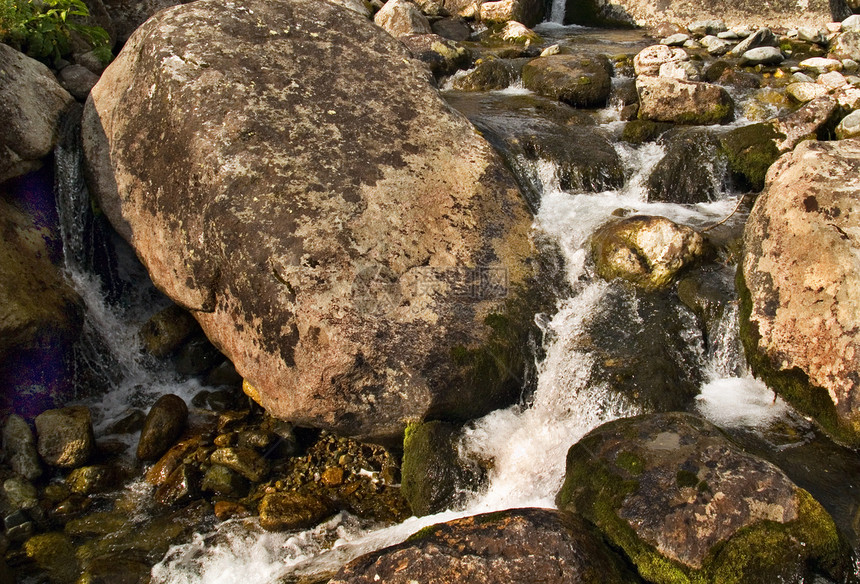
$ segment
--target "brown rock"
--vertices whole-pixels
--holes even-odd
[[[73,406],[60,409],[49,410],[36,417],[35,423],[38,440],[38,451],[43,460],[49,465],[65,468],[73,468],[83,465],[91,456],[95,443],[90,412],[88,408],[80,406]]]
[[[188,409],[183,399],[173,394],[168,394],[159,398],[148,413],[141,433],[137,449],[137,457],[141,460],[155,460],[170,448],[183,431],[188,415]]]
[[[285,493],[273,493],[265,495],[261,501],[259,510],[260,524],[264,529],[271,531],[284,531],[294,529],[308,528],[317,524],[334,513],[334,509],[330,502],[318,497],[291,492]]]

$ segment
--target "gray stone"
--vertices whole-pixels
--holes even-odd
[[[860,32],[860,14],[853,14],[841,22],[841,32]]]
[[[704,36],[709,35],[716,35],[727,31],[727,27],[724,21],[718,20],[698,20],[689,24],[688,29],[692,34]]]
[[[59,121],[62,113],[75,99],[62,88],[50,70],[43,64],[4,44],[0,44],[0,77],[3,81],[0,85],[0,119],[4,120],[4,127],[0,139],[0,183],[38,168],[41,164],[40,160],[51,152],[57,141]]]
[[[10,505],[15,509],[31,509],[37,506],[39,502],[38,497],[38,492],[31,482],[21,477],[13,477],[4,481],[3,486],[4,493]]]
[[[432,30],[428,20],[414,3],[408,0],[388,0],[383,7],[374,17],[374,22],[393,36],[397,37],[404,34],[431,34]]]
[[[682,33],[677,33],[661,40],[660,44],[672,47],[682,46],[690,39],[689,35]]]
[[[800,27],[797,31],[797,38],[802,41],[814,43],[823,43],[827,32],[823,32],[819,27]]]
[[[26,479],[31,481],[42,475],[42,468],[37,452],[35,439],[29,425],[24,419],[17,415],[13,414],[7,418],[3,428],[3,448],[6,454],[6,459],[14,471]]]
[[[701,78],[701,72],[700,65],[691,61],[672,61],[661,65],[658,75],[660,77],[694,81],[699,81]]]
[[[856,61],[860,61],[860,31],[853,31],[837,35],[832,41],[830,45],[830,50],[829,54],[833,57],[839,59],[850,59]]]
[[[759,47],[745,51],[741,57],[741,64],[750,66],[763,65],[777,65],[783,62],[785,58],[779,47]]]
[[[442,18],[431,23],[432,32],[445,38],[460,42],[469,40],[472,33],[470,26],[464,20],[457,18]]]
[[[778,41],[776,36],[770,29],[765,27],[760,29],[736,45],[731,53],[736,56],[740,56],[752,49],[768,46],[774,47],[778,46]]]
[[[451,75],[457,71],[468,67],[470,60],[470,55],[465,49],[454,42],[435,34],[406,34],[399,37],[400,41],[405,45],[416,59],[425,63],[435,77]]]
[[[78,100],[84,101],[93,87],[98,82],[99,76],[81,65],[76,64],[67,66],[60,70],[57,76],[58,80],[62,87]]]
[[[44,461],[49,465],[64,468],[74,468],[83,465],[92,454],[95,444],[90,412],[88,408],[80,406],[73,406],[60,409],[49,410],[36,417],[35,423],[38,440],[38,451]]]
[[[860,109],[852,112],[842,119],[836,129],[836,135],[838,139],[844,139],[860,137]]]
[[[709,54],[716,56],[721,56],[730,52],[735,45],[735,42],[721,39],[712,35],[709,35],[700,40],[701,45],[707,50]]]

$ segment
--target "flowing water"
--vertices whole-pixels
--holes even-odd
[[[642,413],[642,406],[617,393],[594,376],[597,357],[582,341],[591,323],[615,288],[590,273],[586,244],[590,235],[622,208],[628,213],[660,215],[697,228],[713,225],[734,211],[739,194],[722,190],[716,201],[690,206],[648,202],[644,181],[664,153],[662,146],[653,143],[635,147],[619,143],[615,147],[625,167],[625,183],[620,189],[595,193],[562,190],[556,165],[546,159],[510,161],[539,196],[534,224],[535,233],[556,243],[564,256],[569,295],[558,299],[555,313],[534,316],[544,333],[544,357],[536,364],[538,379],[534,393],[523,403],[490,414],[468,425],[460,445],[462,456],[494,460],[486,485],[479,492],[469,493],[464,506],[429,517],[410,519],[399,525],[379,529],[343,512],[317,527],[302,532],[267,533],[252,519],[229,520],[193,536],[191,540],[172,549],[153,570],[154,583],[263,583],[286,581],[305,575],[330,573],[355,556],[401,541],[424,526],[465,515],[524,506],[550,507],[563,480],[566,450],[592,428],[612,419]],[[124,301],[107,301],[105,279],[94,275],[85,255],[87,222],[93,220],[84,185],[72,170],[81,166],[71,148],[58,155],[62,189],[70,195],[59,204],[64,218],[75,219],[65,226],[67,270],[89,308],[88,330],[82,352],[89,355],[87,347],[111,348],[106,372],[116,389],[93,404],[98,427],[104,427],[130,407],[147,405],[163,392],[177,393],[188,400],[200,387],[193,382],[183,382],[142,359],[135,335],[140,323],[157,308],[151,288],[136,285],[141,274],[130,269],[119,278],[135,284],[125,291]],[[731,306],[724,312],[719,328],[707,341],[689,313],[680,314],[681,332],[697,362],[684,364],[701,371],[701,392],[692,406],[723,428],[757,428],[788,415],[789,408],[770,391],[747,374],[737,337],[737,307]],[[620,48],[634,54],[643,41],[640,33],[593,33],[583,29],[544,25],[543,34],[563,40],[575,33],[592,44],[621,39],[631,40]],[[634,299],[630,301],[622,325],[633,329],[643,324]],[[617,115],[608,110],[595,117],[610,135],[616,131]],[[731,217],[728,228],[742,224],[743,213]],[[561,21],[554,3],[552,20]],[[130,257],[117,265],[136,265]],[[529,93],[519,87],[507,93]]]

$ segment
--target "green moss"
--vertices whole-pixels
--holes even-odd
[[[632,452],[620,452],[616,457],[615,461],[617,465],[630,473],[637,476],[643,472],[645,464],[644,460],[636,454]]]
[[[676,474],[676,482],[679,488],[696,487],[699,483],[698,477],[695,473],[681,469]]]
[[[736,286],[739,296],[739,331],[747,361],[754,375],[760,378],[774,391],[797,409],[817,421],[823,429],[839,441],[854,447],[860,446],[860,435],[847,423],[840,421],[835,406],[826,390],[811,383],[807,375],[798,368],[787,370],[780,369],[763,353],[758,349],[760,336],[757,326],[750,319],[752,311],[752,298],[743,276],[742,266],[739,266],[736,277]]]
[[[434,535],[434,534],[441,524],[434,524],[425,527],[414,533],[408,537],[405,541],[408,542],[414,542],[425,539]]]
[[[806,577],[811,570],[822,571],[838,581],[842,581],[848,564],[849,548],[841,538],[831,517],[807,491],[797,489],[798,517],[793,521],[786,523],[763,521],[738,531],[732,538],[715,547],[705,560],[702,574],[704,581],[725,584],[768,584],[775,581],[798,581]]]
[[[671,124],[656,122],[649,120],[634,120],[626,123],[622,132],[622,140],[631,144],[638,145],[647,142],[652,142],[659,138],[665,132],[673,127]]]
[[[725,123],[733,118],[734,106],[732,102],[727,103],[716,104],[709,110],[705,112],[692,112],[680,113],[675,116],[674,122],[683,125],[708,125]]]
[[[730,169],[734,175],[745,180],[752,189],[759,191],[763,190],[766,172],[772,164],[781,155],[776,145],[778,141],[785,139],[785,135],[777,131],[771,123],[759,123],[737,128],[725,134],[720,140],[721,146],[727,157]]]

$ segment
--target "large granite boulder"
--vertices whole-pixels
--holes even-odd
[[[49,154],[57,143],[59,121],[65,109],[75,100],[60,84],[48,68],[43,64],[4,44],[0,44],[0,119],[4,120],[3,131],[0,135],[0,183],[8,179],[34,170],[41,165],[41,159]]]
[[[860,210],[856,194],[860,186],[860,141],[854,139],[835,142],[805,141],[770,168],[765,190],[756,201],[744,231],[745,254],[742,265],[742,336],[753,371],[762,376],[774,390],[837,437],[855,445],[860,443],[860,338],[857,331],[860,324],[860,253]]]
[[[527,508],[467,517],[432,526],[418,532],[403,543],[358,558],[347,565],[328,584],[368,584],[376,582],[391,584],[410,584],[416,582],[458,584],[524,584],[538,582],[551,582],[559,584],[606,584],[635,583],[640,581],[606,545],[585,521],[575,516],[565,516],[554,510]]]
[[[727,439],[717,427],[685,412],[632,417],[610,422],[591,431],[568,451],[565,482],[556,499],[560,510],[579,513],[597,526],[635,565],[645,580],[659,584],[700,583],[758,583],[811,581],[813,572],[824,572],[839,582],[845,576],[851,549],[843,542],[831,517],[809,493],[795,485],[782,471],[772,464],[747,453]]]
[[[429,22],[417,5],[409,0],[388,0],[374,17],[374,22],[395,37],[407,34],[431,34],[432,30]]]
[[[403,45],[356,13],[326,2],[303,0],[248,3],[243,10],[228,9],[222,0],[206,0],[165,10],[139,28],[93,90],[85,111],[83,137],[92,191],[119,233],[134,246],[156,285],[198,319],[208,337],[235,364],[248,389],[275,416],[368,439],[394,442],[407,424],[428,414],[467,419],[509,402],[518,395],[517,372],[524,366],[523,345],[533,312],[519,309],[528,295],[531,217],[515,182],[496,153],[463,117],[452,112],[431,84],[425,68],[410,59]]]

